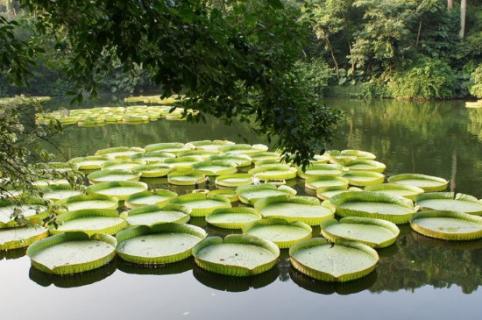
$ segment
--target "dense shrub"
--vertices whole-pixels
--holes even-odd
[[[480,64],[471,75],[471,85],[469,89],[470,93],[474,96],[478,98],[482,98],[482,64]]]
[[[323,58],[319,58],[308,61],[298,61],[295,65],[295,70],[301,78],[309,84],[314,93],[319,96],[323,96],[330,80],[334,75],[333,71]]]
[[[415,99],[436,99],[449,98],[454,95],[455,81],[455,73],[447,63],[439,59],[422,58],[412,67],[400,72],[396,72],[388,84],[388,88],[392,96],[396,98]]]

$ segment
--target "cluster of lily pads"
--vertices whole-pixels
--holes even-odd
[[[316,157],[304,168],[284,163],[281,154],[263,145],[236,144],[225,140],[205,140],[186,143],[157,143],[141,147],[118,147],[99,150],[93,155],[71,159],[65,163],[49,163],[45,165],[56,170],[74,170],[82,172],[88,182],[85,190],[72,189],[66,181],[45,181],[38,184],[43,190],[43,199],[63,208],[53,223],[46,226],[41,223],[49,212],[39,199],[31,199],[19,207],[6,200],[0,203],[0,251],[29,246],[27,252],[35,268],[45,272],[63,275],[95,269],[110,262],[116,255],[129,263],[152,266],[177,262],[192,256],[199,267],[211,272],[233,276],[251,276],[267,271],[277,263],[281,249],[288,249],[292,266],[305,275],[323,281],[349,281],[365,276],[375,269],[379,258],[376,250],[394,244],[400,232],[398,224],[410,223],[413,230],[426,236],[448,240],[473,240],[482,238],[482,201],[469,195],[444,192],[449,182],[442,178],[419,174],[401,174],[385,177],[385,167],[372,153],[358,150],[329,151]],[[233,232],[225,237],[209,236],[203,228],[188,223],[196,219],[204,219],[208,225]],[[18,211],[31,223],[22,227],[12,216]],[[294,181],[302,181],[307,195],[299,195],[293,185]],[[186,186],[190,189],[184,194],[175,193],[177,186]],[[165,189],[153,188],[160,182],[169,186]]]
[[[155,121],[160,119],[175,120],[183,120],[185,111],[183,108],[177,107],[174,110],[172,106],[164,105],[154,105],[150,106],[144,105],[134,105],[123,107],[99,107],[84,109],[63,109],[47,113],[42,113],[36,114],[36,120],[37,124],[47,124],[54,120],[63,125],[77,125],[83,127],[97,126],[101,125],[122,123],[131,124],[147,123],[151,121]]]

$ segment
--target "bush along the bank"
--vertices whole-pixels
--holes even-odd
[[[442,60],[424,58],[409,69],[396,73],[387,85],[391,95],[395,98],[431,99],[444,99],[454,97],[455,80],[456,78],[454,72],[448,64]]]
[[[470,94],[480,99],[482,99],[482,64],[480,64],[474,71],[471,75],[471,84],[469,88]]]

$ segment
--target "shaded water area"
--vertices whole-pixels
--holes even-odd
[[[197,268],[191,260],[155,269],[140,268],[118,260],[100,269],[71,277],[55,277],[46,275],[30,267],[30,263],[23,250],[0,255],[0,297],[3,319],[47,318],[52,319],[132,319],[137,318],[190,319],[215,319],[219,318],[240,319],[287,318],[304,319],[318,317],[330,317],[334,319],[361,319],[386,317],[392,319],[424,318],[429,319],[452,319],[463,315],[464,319],[482,319],[482,240],[466,242],[449,242],[430,239],[412,232],[408,226],[401,226],[401,236],[393,246],[379,251],[381,259],[375,272],[360,280],[344,284],[330,284],[311,280],[290,267],[286,251],[282,250],[282,258],[275,268],[261,275],[246,279],[231,278],[208,273]],[[466,110],[462,102],[444,102],[420,104],[385,101],[368,102],[335,99],[324,101],[329,105],[344,110],[346,115],[331,149],[356,148],[372,152],[387,165],[386,175],[407,172],[414,172],[435,175],[449,179],[451,190],[482,197],[482,110]],[[51,147],[61,160],[94,153],[98,149],[114,146],[143,146],[150,143],[207,139],[228,139],[238,142],[265,143],[267,139],[256,135],[247,125],[235,123],[229,127],[216,120],[203,124],[161,120],[141,125],[110,125],[92,128],[66,127],[64,132],[53,140],[56,148]],[[192,223],[205,227],[210,234],[224,234],[223,230],[207,227],[203,219],[195,219]],[[302,180],[290,182],[302,193]],[[150,182],[166,187],[164,180]],[[176,192],[187,192],[191,190],[176,188]],[[319,228],[314,228],[314,234],[319,235]]]

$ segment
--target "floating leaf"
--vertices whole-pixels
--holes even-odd
[[[398,174],[388,178],[388,182],[393,183],[405,185],[413,186],[421,188],[426,192],[442,191],[446,189],[448,185],[448,181],[442,178],[437,177],[428,175],[420,174]]]
[[[240,229],[248,224],[261,219],[261,214],[256,210],[252,208],[244,207],[236,207],[232,208],[220,208],[213,211],[206,216],[206,222],[212,225],[216,226],[220,228],[231,229]]]
[[[266,240],[271,241],[281,248],[288,248],[301,240],[310,239],[312,235],[312,229],[308,224],[300,222],[289,222],[283,219],[271,218],[273,219],[264,219],[250,224],[243,228],[243,233],[261,238]]]

